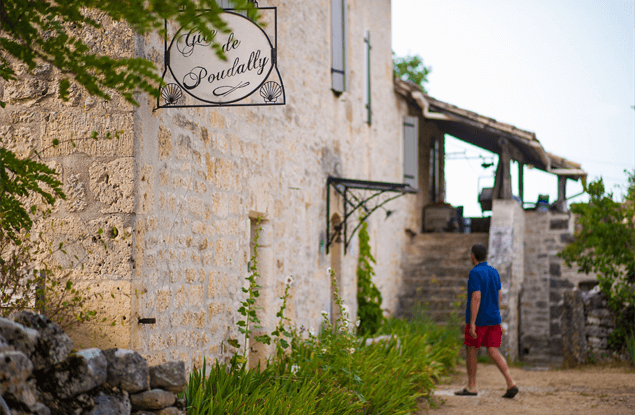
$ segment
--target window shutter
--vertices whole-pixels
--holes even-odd
[[[418,188],[418,118],[406,116],[403,121],[404,131],[404,183],[414,188]]]
[[[346,65],[346,50],[347,32],[346,27],[347,13],[346,0],[332,0],[332,66],[331,70],[332,74],[332,87],[333,91],[340,93],[345,91],[347,86]]]
[[[365,41],[365,102],[365,120],[370,126],[371,122],[371,64],[370,55],[371,51],[370,38],[370,34],[367,29],[364,41]]]

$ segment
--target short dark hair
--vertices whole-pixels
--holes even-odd
[[[472,245],[471,251],[471,255],[472,253],[478,262],[482,262],[486,259],[487,255],[487,249],[483,244],[479,243]]]

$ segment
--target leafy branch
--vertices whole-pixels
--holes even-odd
[[[126,21],[133,31],[141,35],[157,32],[161,36],[165,35],[164,21],[171,20],[186,30],[196,29],[204,38],[213,40],[211,45],[219,57],[226,58],[220,44],[214,40],[216,30],[226,34],[231,30],[221,18],[222,9],[215,0],[181,0],[177,2],[166,0],[1,0],[0,5],[0,77],[6,80],[16,80],[15,61],[25,64],[31,73],[39,62],[46,62],[58,68],[62,75],[58,86],[61,99],[68,100],[71,79],[83,86],[89,94],[110,100],[110,90],[118,92],[131,104],[137,105],[135,94],[142,91],[157,97],[161,78],[154,63],[142,58],[113,57],[95,53],[81,37],[85,31],[102,29],[101,14],[115,21]],[[261,17],[250,0],[233,0],[234,8],[246,10],[250,18],[257,20]],[[5,103],[0,101],[0,106],[4,107]]]

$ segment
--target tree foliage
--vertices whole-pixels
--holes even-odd
[[[172,20],[185,29],[197,29],[206,39],[214,39],[214,31],[229,32],[228,26],[220,17],[221,9],[215,0],[120,0],[2,0],[0,4],[0,77],[6,80],[16,80],[16,74],[14,65],[16,61],[25,64],[29,71],[33,71],[38,63],[46,62],[58,68],[62,75],[59,86],[60,98],[68,99],[71,79],[83,86],[92,95],[110,100],[110,91],[118,91],[129,103],[135,103],[134,94],[143,91],[156,97],[161,79],[154,63],[142,58],[114,57],[94,53],[82,37],[87,30],[102,28],[96,16],[107,16],[114,21],[126,21],[136,33],[143,35],[154,32],[164,35],[164,20]],[[235,7],[248,10],[250,17],[256,18],[257,12],[250,0],[234,0]],[[211,44],[219,56],[225,57],[217,41]]]
[[[416,84],[421,88],[422,92],[427,93],[427,91],[424,84],[428,82],[427,78],[431,71],[431,67],[426,67],[423,63],[423,59],[418,55],[413,56],[409,55],[405,57],[397,57],[393,56],[393,63],[394,77],[406,81],[410,81]]]
[[[587,191],[591,200],[587,203],[572,204],[571,211],[577,215],[577,228],[574,241],[559,254],[569,267],[576,263],[580,272],[596,273],[601,291],[609,297],[609,306],[617,315],[617,327],[609,339],[609,345],[618,350],[625,344],[627,336],[635,325],[635,172],[628,174],[628,188],[624,202],[615,201],[613,192],[607,192],[601,178],[589,184]]]
[[[382,299],[381,293],[371,279],[375,274],[373,266],[376,262],[371,252],[368,229],[368,223],[364,221],[361,226],[358,233],[359,243],[359,254],[357,272],[357,283],[358,319],[360,320],[359,333],[363,335],[372,335],[378,331],[383,321],[383,314],[381,309]]]
[[[33,194],[40,195],[45,204],[52,206],[57,198],[66,199],[61,187],[62,183],[57,178],[57,172],[45,165],[30,159],[20,159],[12,152],[4,148],[0,148],[0,238],[8,238],[19,244],[20,240],[19,234],[23,231],[29,232],[33,223],[30,215],[34,213],[36,206],[32,205],[29,213],[25,204],[25,199]]]

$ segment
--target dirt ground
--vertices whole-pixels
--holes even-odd
[[[577,369],[565,370],[556,369],[535,371],[524,368],[510,368],[511,374],[520,391],[513,400],[501,398],[507,388],[504,379],[494,364],[479,364],[477,368],[477,383],[478,397],[462,397],[454,395],[454,391],[460,390],[467,385],[466,367],[459,367],[457,373],[451,376],[448,383],[438,385],[434,398],[439,403],[444,403],[437,409],[423,409],[414,415],[508,414],[565,415],[600,414],[604,415],[621,414],[635,414],[635,371],[632,366],[622,365],[586,366]]]

